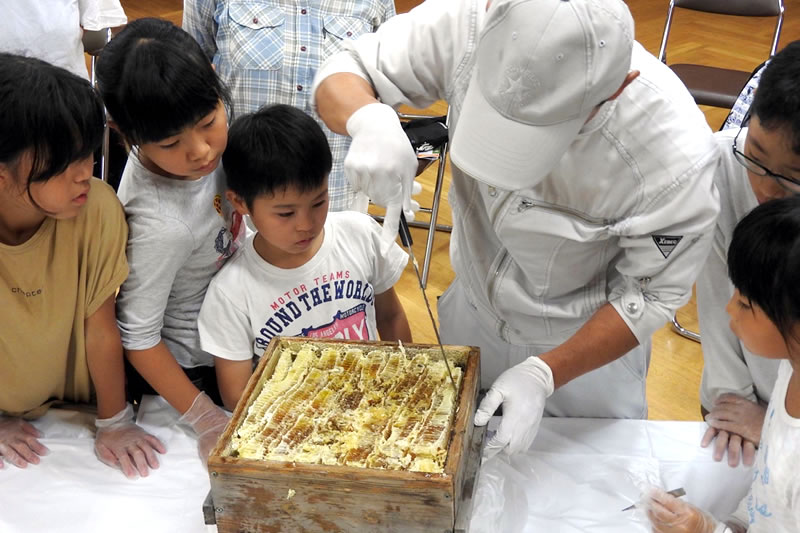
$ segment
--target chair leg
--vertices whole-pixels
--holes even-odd
[[[102,152],[100,164],[100,170],[101,178],[104,182],[108,183],[109,165],[109,143],[110,141],[109,126],[106,124],[103,135],[102,146]]]
[[[689,330],[683,327],[679,322],[677,318],[677,315],[673,315],[671,323],[674,331],[675,331],[680,335],[684,337],[699,343],[701,342],[701,338],[700,334]]]
[[[104,182],[108,182],[109,147],[109,127],[107,121],[108,118],[106,114],[106,123],[104,127],[99,165],[100,169],[100,177]],[[91,54],[91,67],[90,80],[93,87],[97,87],[96,69],[97,54]]]

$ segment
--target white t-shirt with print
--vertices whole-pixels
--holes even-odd
[[[395,242],[388,246],[381,242],[381,227],[367,215],[355,212],[328,213],[321,247],[311,260],[298,268],[284,269],[271,265],[255,251],[253,235],[245,245],[225,266],[211,282],[201,309],[198,323],[202,349],[218,357],[233,360],[247,360],[261,354],[274,336],[297,336],[361,340],[378,339],[375,316],[375,296],[391,289],[400,277],[408,261],[407,255]]]
[[[753,480],[747,496],[742,500],[732,518],[747,527],[748,533],[795,533],[800,531],[800,476],[797,469],[800,464],[800,419],[794,418],[787,413],[785,406],[787,387],[793,372],[792,366],[788,360],[783,360],[780,365],[777,379],[766,414],[759,448],[753,470]]]

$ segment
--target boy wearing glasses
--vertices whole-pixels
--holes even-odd
[[[750,120],[747,126],[715,133],[721,151],[715,182],[720,193],[721,209],[716,225],[712,251],[696,283],[698,311],[702,340],[704,366],[700,394],[702,409],[709,427],[700,444],[705,447],[714,442],[714,459],[720,461],[727,452],[729,466],[737,466],[740,460],[748,465],[752,465],[759,442],[766,407],[777,375],[778,361],[756,356],[749,352],[731,331],[725,306],[734,291],[728,277],[726,256],[735,225],[753,208],[772,199],[800,194],[800,78],[800,41],[795,41],[776,54],[764,70],[750,110]],[[769,277],[768,271],[752,274]]]

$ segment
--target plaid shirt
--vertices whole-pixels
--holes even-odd
[[[250,113],[268,103],[281,103],[294,106],[317,118],[328,139],[333,154],[333,166],[329,179],[330,211],[347,210],[356,195],[344,176],[343,163],[351,139],[331,132],[319,119],[310,105],[312,82],[317,69],[324,60],[341,49],[342,41],[373,31],[383,22],[395,14],[394,0],[326,0],[321,4],[304,0],[184,0],[183,28],[199,42],[223,79],[231,89],[236,114]]]

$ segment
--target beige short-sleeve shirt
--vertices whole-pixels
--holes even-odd
[[[64,220],[47,218],[35,234],[25,243],[13,247],[0,243],[0,371],[0,411],[18,415],[41,411],[40,407],[53,400],[89,402],[92,389],[85,348],[85,319],[93,314],[118,288],[128,275],[128,266],[125,254],[127,226],[120,203],[111,187],[99,180],[93,179],[87,203],[76,218]]]

